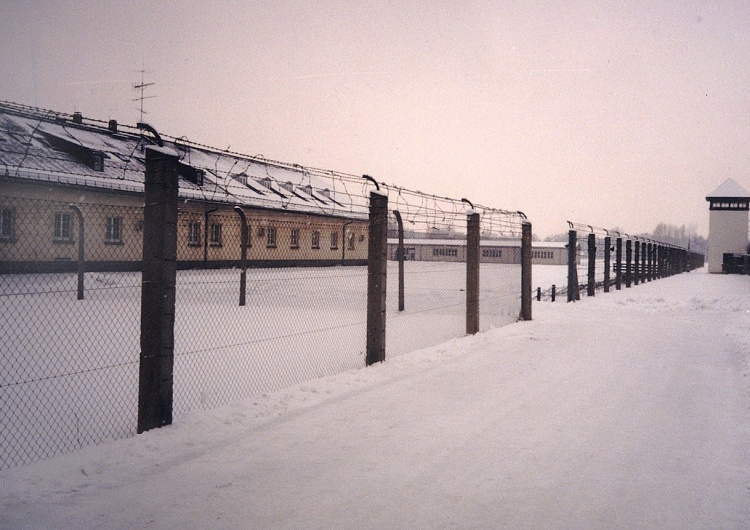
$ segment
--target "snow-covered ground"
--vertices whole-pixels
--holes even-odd
[[[431,527],[512,528],[747,528],[750,523],[750,400],[748,378],[750,342],[750,277],[709,275],[699,270],[574,303],[534,303],[534,319],[392,358],[382,365],[348,371],[210,411],[187,412],[171,426],[126,439],[88,447],[49,460],[0,472],[0,528],[426,528]]]
[[[0,317],[5,323],[0,339],[4,362],[0,367],[0,401],[5,405],[3,428],[0,432],[0,470],[107,440],[132,436],[136,433],[140,323],[140,272],[88,273],[85,300],[76,300],[76,274],[10,275],[0,278]],[[256,269],[249,271],[247,305],[238,306],[239,272],[235,270],[178,271],[175,327],[174,418],[197,409],[209,409],[352,369],[365,367],[367,280],[367,267]],[[466,335],[466,264],[410,261],[405,264],[405,311],[398,311],[398,270],[396,262],[389,262],[386,356],[390,358]],[[520,309],[520,265],[482,264],[480,294],[480,322],[482,331],[516,322]]]

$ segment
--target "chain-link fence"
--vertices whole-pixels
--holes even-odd
[[[0,429],[0,468],[33,461],[109,438],[134,435],[137,408],[141,277],[139,273],[127,271],[135,266],[134,257],[140,258],[141,234],[123,229],[130,211],[116,206],[82,203],[77,206],[84,220],[83,233],[77,211],[67,202],[4,196],[0,200],[0,208],[13,223],[8,230],[9,237],[1,247],[3,272],[0,276],[0,311],[3,323],[0,345],[3,361],[0,365],[0,400],[3,404],[3,420]],[[78,275],[78,253],[83,243],[87,261],[85,275]],[[36,271],[32,274],[20,274],[22,270]]]
[[[389,246],[387,346],[388,355],[395,355],[441,343],[467,334],[467,242],[468,214],[475,212],[480,218],[479,281],[479,329],[483,331],[518,320],[521,307],[521,228],[524,214],[471,205],[468,201],[433,196],[392,187],[389,191]]]
[[[175,325],[175,415],[198,408],[213,407],[235,400],[279,389],[304,381],[364,366],[367,268],[355,265],[366,260],[366,224],[337,222],[321,219],[310,225],[297,221],[275,221],[270,225],[259,219],[249,219],[253,256],[245,273],[244,305],[239,305],[243,293],[241,268],[179,271],[177,275],[177,299]],[[237,249],[242,248],[238,229],[225,229],[223,243]],[[236,215],[214,216],[225,228],[240,218]],[[315,253],[322,253],[321,263],[329,266],[315,266]],[[305,266],[289,266],[294,256]],[[186,238],[191,232],[183,229]]]
[[[171,419],[192,410],[214,407],[369,364],[373,323],[373,265],[383,261],[383,355],[397,355],[517,320],[522,312],[522,231],[527,224],[523,215],[389,186],[368,178],[200,150],[175,140],[175,224],[149,221],[152,201],[132,187],[139,183],[131,167],[148,168],[148,151],[138,147],[142,140],[128,137],[127,156],[115,154],[98,162],[114,169],[117,180],[127,172],[128,189],[108,185],[97,169],[86,169],[83,174],[44,173],[47,166],[59,169],[58,150],[73,149],[58,136],[51,154],[31,133],[29,143],[48,158],[31,168],[0,175],[0,312],[3,320],[0,398],[5,407],[0,434],[0,469],[39,460],[106,439],[128,437],[140,431],[144,390],[155,378],[152,367],[169,364],[168,386],[159,390]],[[172,270],[174,307],[166,329],[152,327],[153,292],[152,254],[173,239],[175,256],[165,258],[159,282]],[[374,241],[372,200],[376,195],[386,208],[381,241]],[[155,338],[164,339],[157,359],[146,354]],[[33,163],[31,147],[18,156],[20,165]],[[72,131],[82,144],[95,141],[77,129]],[[101,148],[114,149],[110,136]]]

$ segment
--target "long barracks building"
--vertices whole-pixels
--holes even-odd
[[[241,221],[235,206],[246,212],[249,229],[248,263],[252,266],[363,264],[367,260],[367,199],[349,194],[337,174],[214,149],[182,139],[163,136],[146,124],[125,128],[113,120],[103,122],[85,118],[79,113],[68,115],[0,101],[0,272],[45,272],[74,270],[81,233],[77,210],[81,212],[84,223],[86,270],[137,270],[142,260],[145,147],[159,141],[179,154],[178,268],[236,266],[241,256]]]

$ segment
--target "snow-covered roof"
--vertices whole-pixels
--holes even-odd
[[[155,143],[154,137],[136,128],[86,119],[0,101],[0,176],[109,190],[143,193],[145,165],[145,148]],[[338,174],[211,148],[182,139],[162,136],[164,149],[177,153],[180,161],[180,198],[223,203],[293,212],[366,219],[368,213],[367,198],[348,192],[344,179]],[[102,161],[101,167],[93,161],[95,156]]]
[[[741,199],[750,198],[750,193],[749,193],[733,179],[729,178],[715,190],[706,196],[706,200],[723,199]]]

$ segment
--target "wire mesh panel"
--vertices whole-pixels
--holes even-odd
[[[518,320],[521,308],[521,224],[524,217],[517,212],[478,207],[481,214],[480,270],[480,331],[485,331],[494,327],[500,327]]]
[[[570,222],[572,229],[576,234],[575,245],[577,291],[579,295],[594,295],[597,290],[603,289],[606,275],[611,284],[614,278],[614,254],[610,243],[609,263],[605,262],[606,239],[609,235],[609,231],[587,225],[578,225]],[[608,268],[608,272],[604,270]]]
[[[516,321],[520,313],[521,273],[520,233],[522,217],[519,213],[474,206],[467,201],[443,198],[397,188],[389,188],[389,207],[394,212],[390,220],[388,282],[386,340],[388,356],[396,355],[437,344],[467,334],[467,231],[468,213],[479,213],[481,228],[480,240],[479,321],[481,331]],[[399,291],[399,234],[403,240],[403,295]]]
[[[0,198],[0,209],[13,212],[13,222],[7,238],[0,245],[0,259],[6,271],[0,277],[0,310],[3,326],[0,342],[3,359],[0,369],[0,400],[3,404],[3,420],[0,429],[0,467],[4,468],[41,459],[106,439],[134,434],[137,408],[140,300],[140,274],[135,272],[103,272],[131,259],[132,248],[138,246],[139,232],[123,222],[124,216],[120,207],[83,203],[78,204],[83,220],[86,264],[83,285],[78,281],[77,258],[81,235],[79,220],[68,202],[5,197]]]
[[[175,334],[175,415],[199,408],[208,408],[364,365],[366,321],[366,225],[360,221],[305,218],[291,220],[256,216],[247,219],[250,236],[246,277],[245,305],[240,305],[241,267],[179,271],[177,279]],[[221,252],[232,258],[240,256],[240,215],[209,216],[210,226],[222,225]],[[189,252],[191,235],[190,220],[179,230],[178,248]],[[317,261],[328,266],[313,266]]]
[[[451,339],[465,335],[466,325],[466,296],[465,292],[466,276],[465,263],[408,261],[404,264],[405,306],[404,311],[398,311],[398,263],[390,262],[388,268],[388,279],[386,339],[387,356],[394,356],[441,343]]]
[[[461,202],[393,187],[388,189],[390,209],[388,251],[389,263],[387,288],[386,350],[388,356],[396,356],[465,335],[466,326],[466,205]],[[404,240],[403,310],[399,310],[399,229]]]

